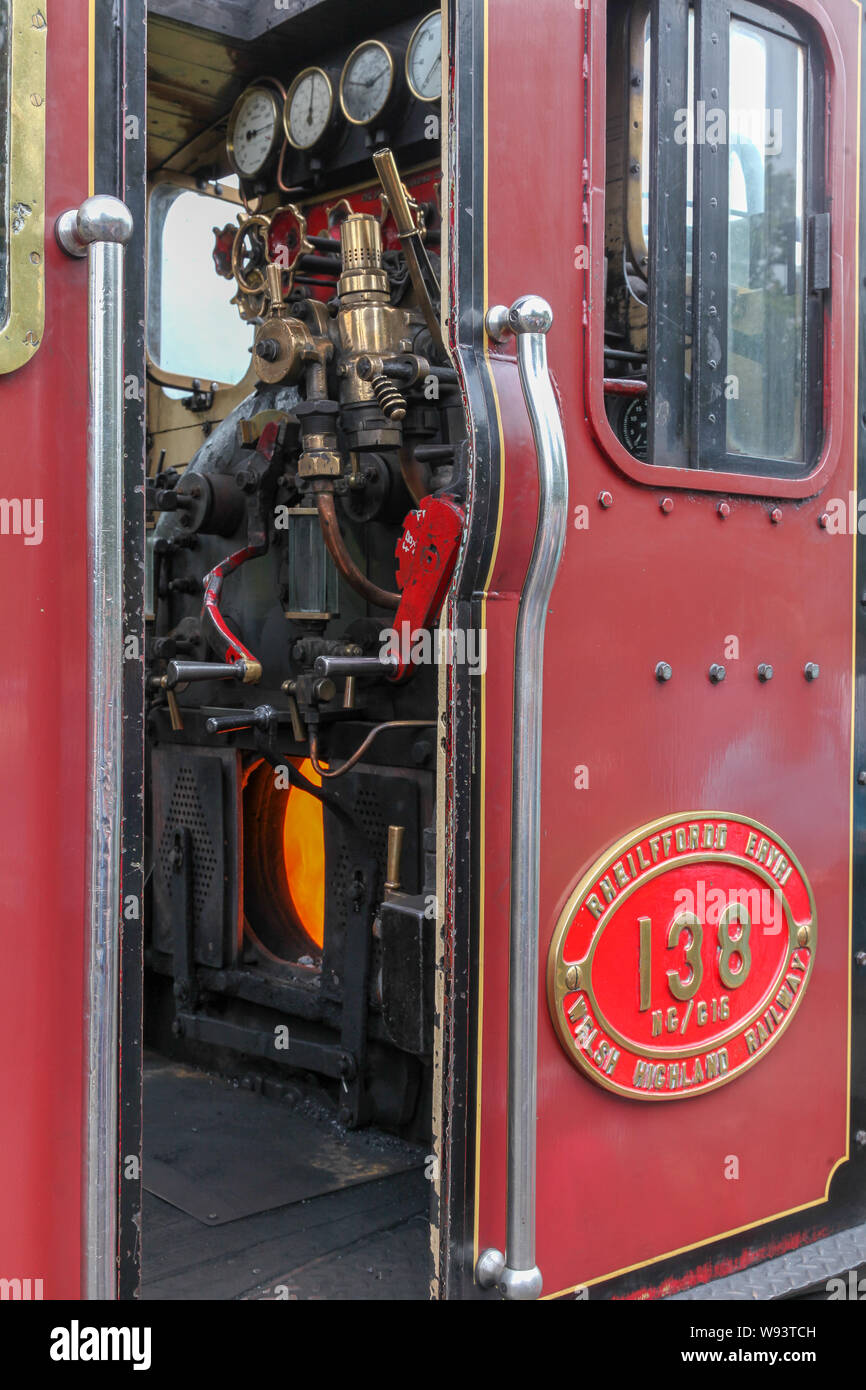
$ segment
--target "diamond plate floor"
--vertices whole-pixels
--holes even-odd
[[[805,1246],[748,1269],[671,1296],[670,1301],[690,1300],[759,1301],[788,1298],[814,1290],[818,1297],[825,1296],[827,1280],[866,1264],[866,1223]]]

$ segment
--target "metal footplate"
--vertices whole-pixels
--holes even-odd
[[[866,1265],[866,1223],[804,1246],[736,1273],[670,1296],[666,1301],[765,1301],[789,1298],[813,1290],[832,1296],[835,1290],[826,1286],[834,1279],[841,1281],[835,1295],[841,1299],[857,1297],[858,1267]],[[853,1282],[855,1293],[851,1293],[850,1286]]]

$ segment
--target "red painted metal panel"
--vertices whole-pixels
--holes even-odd
[[[834,214],[834,283],[829,338],[830,392],[825,468],[810,489],[780,483],[778,504],[756,496],[752,481],[722,480],[731,513],[723,520],[707,479],[653,473],[654,487],[637,478],[647,472],[605,452],[587,417],[584,389],[584,335],[591,287],[574,254],[593,231],[592,263],[600,275],[603,251],[604,55],[596,34],[584,65],[586,9],[550,0],[535,3],[529,29],[523,0],[497,0],[488,10],[487,130],[489,139],[487,248],[490,305],[538,292],[554,306],[549,355],[567,437],[571,506],[590,510],[587,529],[571,527],[549,614],[544,675],[538,1132],[538,1260],[549,1296],[825,1199],[831,1173],[848,1152],[850,794],[852,745],[853,536],[830,536],[816,524],[829,495],[845,498],[855,484],[857,69],[861,10],[847,0],[801,6],[823,30],[831,91],[829,180]],[[699,808],[747,816],[772,828],[799,857],[816,897],[819,946],[798,1013],[768,1055],[725,1087],[681,1101],[648,1105],[609,1093],[580,1073],[565,1055],[549,1016],[544,986],[547,951],[560,913],[583,872],[615,842],[646,822]],[[516,600],[526,566],[535,511],[535,462],[510,345],[490,349],[505,438],[502,528],[488,589],[484,759],[485,851],[476,1254],[489,1245],[504,1249],[508,900],[512,665]],[[707,680],[710,663],[724,661],[726,638],[736,635],[740,650],[721,685]],[[584,93],[589,93],[595,144],[585,150]],[[673,680],[659,684],[653,675],[658,661],[671,663]],[[759,662],[773,663],[775,677],[764,685],[755,676]],[[712,1251],[695,1258],[704,1279],[712,1274]],[[785,499],[818,487],[825,493],[797,504]],[[731,1154],[739,1160],[739,1179],[725,1176]],[[819,680],[803,679],[809,661],[820,664]],[[588,370],[602,392],[599,354]],[[596,500],[603,489],[614,499],[604,510]]]
[[[22,536],[0,535],[0,625],[5,653],[0,668],[0,878],[4,967],[0,976],[0,1195],[0,1277],[42,1279],[45,1299],[79,1296],[83,989],[86,691],[86,548],[87,266],[61,254],[51,232],[57,215],[88,194],[88,5],[52,4],[47,35],[46,308],[44,339],[33,360],[17,371],[1,377],[0,492],[4,498],[43,499],[42,544],[26,545]]]

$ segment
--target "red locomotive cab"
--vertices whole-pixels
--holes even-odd
[[[10,156],[0,183],[0,385],[7,423],[0,540],[7,661],[0,885],[20,919],[0,1002],[0,1113],[22,1142],[0,1145],[0,1298],[125,1300],[406,1298],[600,1301],[799,1297],[865,1248],[863,1046],[864,726],[855,696],[866,607],[858,456],[866,412],[859,355],[863,13],[858,0],[533,0],[451,1],[129,0],[78,7],[0,0],[0,128]]]
[[[695,1284],[725,1270],[732,1290],[761,1290],[760,1274],[735,1272],[836,1228],[858,1187],[851,998],[856,749],[857,534],[838,499],[856,498],[858,434],[858,79],[849,65],[861,42],[859,9],[688,4],[548,6],[538,70],[508,61],[514,9],[493,6],[486,33],[490,80],[487,93],[487,299],[508,304],[530,287],[554,307],[547,348],[568,459],[568,533],[549,603],[543,657],[520,670],[529,555],[527,482],[534,445],[519,412],[513,344],[488,306],[484,360],[490,437],[498,443],[496,527],[483,562],[489,670],[514,669],[514,702],[479,698],[485,851],[474,882],[479,899],[476,1126],[467,1160],[474,1168],[474,1281],[513,1297],[700,1297]],[[512,834],[536,834],[538,923],[513,896],[516,849],[511,845],[510,953],[500,947],[509,846],[493,830],[511,806]],[[509,749],[531,695],[541,700],[540,811],[516,799]],[[500,146],[521,163],[556,142],[557,160],[534,158],[533,199],[515,226],[505,212],[510,186],[490,173]],[[537,256],[551,207],[575,234]],[[791,1134],[822,1135],[790,1155]],[[532,106],[535,81],[558,99]],[[552,527],[563,501],[548,494]]]

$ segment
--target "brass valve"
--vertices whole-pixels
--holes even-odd
[[[283,299],[281,268],[275,263],[269,263],[266,272],[267,295],[270,301],[270,313],[256,331],[253,349],[253,360],[257,377],[269,384],[285,383],[293,384],[299,380],[306,369],[314,374],[315,388],[313,394],[318,397],[325,394],[324,365],[332,353],[332,344],[325,334],[323,325],[317,318],[315,325],[317,332],[315,337],[307,324],[291,314]]]
[[[381,226],[376,217],[366,213],[350,213],[339,225],[342,267],[337,287],[339,307],[335,320],[329,317],[326,305],[312,297],[291,308],[283,302],[283,268],[274,262],[267,264],[263,288],[270,310],[256,331],[253,353],[256,374],[263,382],[293,384],[304,378],[308,401],[328,400],[327,364],[335,353],[342,436],[350,454],[367,449],[402,447],[402,422],[408,412],[402,381],[395,380],[389,364],[416,360],[410,350],[424,318],[417,309],[392,305],[390,280],[384,265]],[[308,431],[300,471],[303,477],[340,476],[336,434],[332,428]]]
[[[384,268],[381,227],[377,219],[368,213],[353,213],[342,221],[340,230],[343,268],[338,287],[340,306],[337,321],[340,343],[340,395],[345,429],[353,449],[401,447],[402,439],[401,423],[407,412],[406,400],[398,386],[379,370],[366,377],[359,371],[359,364],[368,359],[380,364],[410,351],[415,334],[423,321],[416,310],[391,305],[389,276]]]
[[[299,380],[308,361],[316,356],[315,344],[306,325],[294,318],[273,315],[257,328],[253,351],[254,368],[259,379],[269,384],[285,383],[292,384]]]

